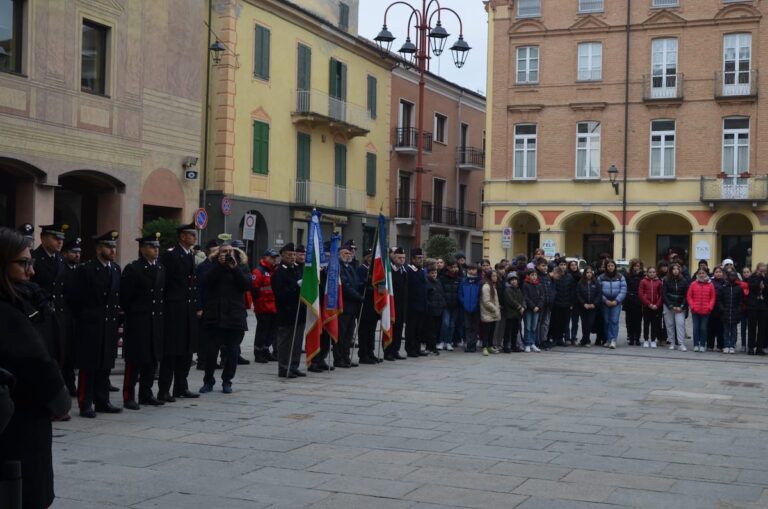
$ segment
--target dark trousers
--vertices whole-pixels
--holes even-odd
[[[351,364],[351,346],[354,341],[354,336],[356,323],[357,313],[343,313],[338,318],[338,328],[339,338],[333,348],[334,365]]]
[[[642,313],[643,309],[640,304],[631,304],[623,307],[626,315],[626,320],[627,336],[629,341],[639,341],[641,336],[642,328],[642,322],[643,318]]]
[[[582,306],[581,312],[582,336],[581,343],[582,345],[591,344],[591,334],[595,332],[595,324],[597,316],[600,315],[597,308],[591,309],[584,309]]]
[[[429,320],[425,317],[426,313],[422,311],[409,310],[407,315],[406,324],[406,346],[405,344],[406,353],[410,355],[418,355],[421,350],[421,344],[427,341],[429,333],[427,329],[429,325]]]
[[[506,320],[504,334],[503,348],[507,350],[514,348],[517,344],[517,340],[520,333],[521,325],[521,318],[508,318]]]
[[[643,339],[646,341],[657,341],[661,338],[662,316],[662,310],[660,309],[654,310],[650,308],[644,307],[642,311],[643,315]]]
[[[254,341],[254,353],[256,356],[260,352],[264,353],[268,351],[270,347],[274,344],[276,327],[275,326],[275,314],[267,313],[257,314],[257,324]]]
[[[320,342],[320,348],[316,356],[311,360],[311,364],[318,367],[322,367],[327,370],[327,361],[330,350],[331,339],[328,333],[323,329],[321,333]]]
[[[401,346],[402,342],[403,328],[403,319],[399,316],[395,316],[395,322],[392,326],[392,340],[389,346],[385,350],[385,355],[396,355],[400,353]]]
[[[171,385],[173,382],[173,396],[178,395],[183,393],[188,390],[188,378],[191,362],[191,354],[183,355],[165,355],[160,363],[160,367],[158,385],[158,390],[160,394],[165,393],[170,391]],[[209,341],[204,332],[200,337],[206,337],[205,342]],[[216,364],[214,359],[213,367]],[[204,351],[201,347],[199,351]]]
[[[567,327],[570,314],[570,309],[561,307],[553,307],[551,317],[550,333],[553,340],[556,344],[563,344],[565,339],[569,339],[567,335],[568,335]]]
[[[278,367],[280,371],[291,370],[298,370],[300,363],[304,327],[304,323],[298,323],[294,330],[294,325],[280,326],[277,329],[278,359]]]
[[[126,360],[123,387],[123,401],[135,401],[135,388],[138,381],[139,387],[139,400],[145,400],[153,397],[152,390],[154,379],[155,371],[157,367],[157,363],[139,364]]]
[[[86,369],[82,368],[79,370],[78,391],[78,403],[80,409],[85,409],[94,405],[98,408],[105,406],[109,403],[109,380],[110,370],[96,369]]]
[[[479,337],[480,318],[479,314],[479,310],[472,312],[463,311],[464,331],[466,343],[465,350],[471,351],[475,351]]]
[[[762,349],[766,347],[766,325],[768,325],[768,321],[766,315],[767,310],[755,309],[750,309],[747,311],[748,315],[748,330],[747,351],[752,352],[755,348]]]
[[[70,362],[68,360],[61,369],[62,376],[64,380],[66,386],[71,395],[76,393],[75,373],[74,369]]]
[[[489,348],[493,346],[493,337],[496,325],[496,322],[482,322],[481,320],[479,330],[480,338],[483,348]]]
[[[223,385],[230,385],[235,375],[237,367],[237,363],[240,351],[239,345],[244,336],[244,331],[214,327],[207,329],[206,333],[207,339],[207,349],[205,363],[204,383],[210,385],[215,385],[215,380],[214,376],[216,365],[216,360],[220,348],[223,356],[222,363],[222,372],[221,376]]]
[[[571,310],[569,318],[570,322],[570,331],[566,329],[566,333],[570,332],[570,337],[568,338],[572,341],[577,341],[578,333],[579,321],[581,316],[581,312],[578,305],[574,305]]]
[[[378,321],[378,317],[375,312],[371,309],[364,308],[358,329],[359,359],[373,359],[377,357],[375,350],[375,338],[376,326]]]
[[[442,326],[442,314],[438,316],[430,316],[429,319],[428,334],[427,343],[426,347],[428,351],[437,351],[437,344],[439,340]]]
[[[720,316],[715,316],[713,313],[710,318],[708,329],[707,344],[707,349],[712,350],[716,347],[721,350],[724,346],[724,333],[723,322]]]

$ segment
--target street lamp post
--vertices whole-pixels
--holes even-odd
[[[622,259],[626,261],[626,233],[627,211],[627,195],[626,190],[627,184],[626,171],[625,169],[624,178],[624,186],[622,200]],[[616,195],[619,195],[620,184],[618,180],[618,175],[619,171],[615,165],[611,165],[607,171],[608,173],[610,182],[614,189]]]
[[[458,14],[452,9],[441,6],[439,0],[421,0],[421,11],[415,8],[406,1],[399,0],[390,4],[385,11],[383,28],[374,39],[383,53],[388,56],[395,38],[387,27],[387,16],[390,9],[396,5],[403,5],[412,10],[408,22],[405,44],[397,51],[401,54],[403,65],[407,68],[416,64],[419,72],[419,89],[417,131],[417,148],[415,206],[414,216],[415,242],[417,246],[421,246],[422,202],[422,175],[424,171],[423,152],[425,76],[430,58],[430,43],[433,55],[438,56],[443,52],[447,39],[450,35],[442,25],[441,16],[442,12],[450,12],[458,18],[460,33],[458,39],[451,48],[455,65],[460,69],[466,61],[470,47],[463,38],[463,23]],[[415,44],[410,37],[412,27],[415,33]]]

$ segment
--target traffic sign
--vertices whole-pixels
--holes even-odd
[[[247,213],[244,218],[243,235],[243,240],[255,240],[255,235],[256,215],[254,214]]]
[[[512,228],[507,227],[502,229],[502,248],[508,249],[512,247]]]
[[[221,211],[223,215],[228,216],[232,213],[232,204],[230,199],[227,195],[222,198],[221,205]]]
[[[194,215],[194,221],[198,228],[201,230],[206,228],[208,220],[208,216],[207,211],[203,208],[199,208]]]

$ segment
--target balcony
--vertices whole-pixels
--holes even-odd
[[[659,102],[682,102],[684,95],[684,75],[680,72],[679,74],[662,76],[643,75],[643,100],[648,103]]]
[[[729,176],[723,178],[702,176],[701,179],[701,201],[710,204],[726,202],[742,202],[761,203],[768,202],[768,176],[751,177]]]
[[[416,155],[418,152],[418,129],[414,128],[395,128],[395,140],[394,144],[395,152],[406,155]],[[423,131],[423,150],[427,153],[432,153],[432,148],[433,136],[431,132]]]
[[[733,99],[740,100],[754,101],[757,98],[759,86],[757,69],[752,71],[730,72],[721,72],[719,71],[715,73],[715,99],[728,101]]]
[[[366,211],[367,197],[364,192],[351,189],[346,187],[338,186],[312,181],[297,181],[295,184],[295,196],[294,203],[298,205],[325,207],[335,209],[359,212]]]
[[[422,213],[422,217],[425,222],[429,221],[434,224],[452,226],[472,229],[476,228],[477,220],[476,213],[445,207],[437,207],[429,202],[423,202]]]
[[[480,149],[472,147],[459,147],[457,150],[457,164],[459,169],[478,171],[484,171],[485,167],[485,152]]]
[[[312,127],[321,126],[334,130],[343,132],[349,138],[368,135],[373,124],[367,108],[338,99],[318,90],[295,90],[295,101],[296,109],[291,114],[294,123],[305,123]]]

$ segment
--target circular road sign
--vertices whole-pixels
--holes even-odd
[[[200,230],[205,229],[207,225],[208,220],[208,216],[207,211],[203,208],[199,208],[195,213],[194,217],[195,223]]]

